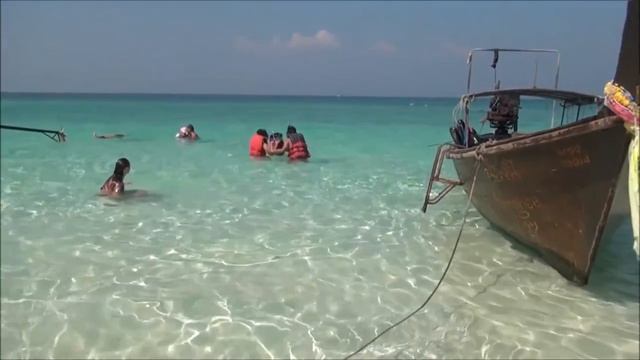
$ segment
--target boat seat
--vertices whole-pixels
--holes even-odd
[[[462,119],[457,119],[456,126],[449,128],[452,139],[456,145],[464,146],[465,131],[469,132],[468,133],[468,147],[476,146],[479,142],[478,139],[478,135],[475,129],[474,130],[472,126],[468,131],[466,124]]]

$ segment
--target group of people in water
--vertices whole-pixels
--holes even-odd
[[[281,156],[287,153],[290,161],[306,161],[311,156],[305,139],[303,133],[298,133],[296,128],[290,125],[287,129],[285,140],[280,132],[275,132],[269,135],[265,129],[258,129],[249,142],[249,155],[253,158],[265,158],[269,156]]]
[[[281,156],[287,153],[289,161],[305,161],[311,157],[306,141],[303,134],[298,132],[294,126],[288,125],[285,139],[281,133],[277,132],[270,134],[264,129],[258,129],[254,135],[250,138],[249,145],[249,154],[250,158],[263,159],[273,156]],[[101,194],[109,196],[124,194],[125,185],[124,180],[125,175],[129,173],[131,166],[128,158],[121,158],[116,161],[113,173],[103,184],[100,189]],[[179,129],[176,138],[191,141],[195,141],[200,139],[192,124],[187,124]],[[123,138],[125,134],[119,134],[97,135],[94,131],[93,136],[99,139],[110,139]]]

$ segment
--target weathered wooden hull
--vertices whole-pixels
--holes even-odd
[[[612,204],[618,179],[627,154],[630,138],[619,118],[611,116],[578,122],[561,128],[540,132],[465,149],[452,150],[447,156],[453,160],[459,177],[468,194],[473,181],[476,161],[481,161],[472,198],[472,202],[478,211],[493,224],[520,242],[537,250],[546,261],[568,279],[580,284],[587,283]]]
[[[630,216],[629,191],[628,185],[629,163],[629,158],[627,156],[622,167],[616,190],[615,195],[609,214],[606,227],[606,231],[613,233],[623,224],[631,222]]]

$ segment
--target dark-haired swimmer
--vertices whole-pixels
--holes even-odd
[[[286,151],[288,154],[289,161],[305,161],[311,157],[310,153],[307,146],[306,141],[302,133],[298,133],[295,127],[290,125],[287,129],[287,133],[286,134],[287,138],[282,149],[278,150],[273,150],[269,153],[272,155],[279,155],[284,154]]]
[[[254,135],[251,138],[249,142],[249,153],[250,157],[257,158],[263,158],[267,156],[268,149],[267,142],[268,133],[263,129],[258,129]]]
[[[100,189],[101,194],[111,196],[115,195],[116,196],[122,195],[124,192],[124,176],[129,173],[130,169],[130,162],[125,158],[119,158],[116,163],[113,174],[104,182]]]
[[[284,148],[284,143],[285,145],[283,138],[282,133],[277,132],[270,135],[268,143],[269,147],[269,152],[270,154],[280,156],[284,154],[282,153],[274,153]]]
[[[198,134],[195,132],[194,127],[192,124],[187,124],[187,125],[180,128],[178,133],[176,134],[176,138],[191,140],[196,140],[200,139]]]
[[[109,139],[122,138],[126,136],[123,134],[116,133],[116,134],[98,135],[94,132],[93,135],[94,138],[103,139]]]

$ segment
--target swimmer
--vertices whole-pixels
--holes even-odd
[[[188,124],[188,125],[181,127],[176,135],[176,138],[192,140],[197,140],[201,137],[195,132],[194,127],[192,124]]]
[[[100,192],[104,195],[112,196],[115,195],[122,195],[125,189],[124,184],[124,177],[129,173],[130,169],[130,162],[125,158],[119,158],[116,163],[113,174],[108,178],[100,188]]]
[[[250,157],[257,158],[262,158],[266,157],[269,150],[267,143],[268,133],[263,129],[258,129],[255,134],[251,138],[249,144],[249,153]]]
[[[289,161],[298,161],[300,160],[305,161],[311,157],[306,141],[302,133],[298,133],[295,127],[290,125],[287,129],[287,134],[286,132],[287,139],[286,139],[283,147],[279,150],[273,150],[269,153],[272,155],[281,155],[287,152],[288,154]]]
[[[93,137],[99,139],[110,139],[121,138],[125,137],[125,134],[118,134],[120,133],[103,135],[97,135],[94,131],[93,133]]]
[[[282,154],[278,154],[274,153],[274,151],[281,150],[284,146],[284,142],[282,134],[278,132],[274,133],[269,136],[269,152],[274,155],[284,155]]]

